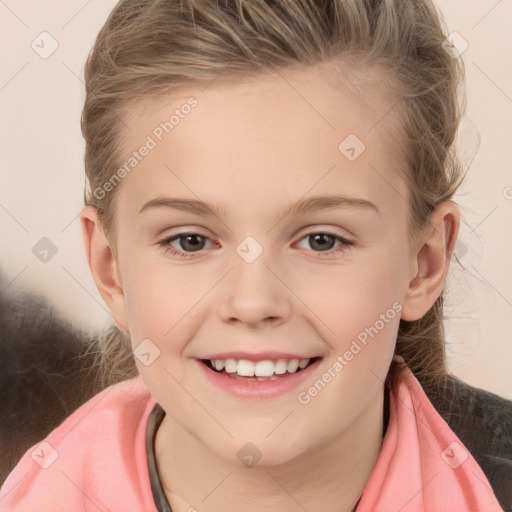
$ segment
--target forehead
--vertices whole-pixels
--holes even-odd
[[[242,195],[245,189],[253,196],[272,197],[272,190],[281,190],[283,202],[287,202],[316,187],[327,189],[339,185],[361,194],[370,184],[374,194],[390,193],[390,184],[403,190],[398,171],[402,151],[397,136],[397,115],[392,111],[397,99],[375,81],[360,86],[358,91],[347,85],[346,78],[322,66],[246,79],[238,83],[215,81],[203,89],[194,88],[131,105],[125,117],[129,129],[124,136],[122,161],[127,161],[131,154],[151,139],[152,148],[140,162],[123,185],[129,187],[130,200],[139,203],[164,190],[155,190],[155,185],[190,196],[192,191],[205,197],[214,190],[232,201],[233,190]],[[194,98],[195,106],[191,108],[190,98]]]
[[[124,139],[126,149],[133,146],[140,131],[148,132],[156,121],[167,120],[174,109],[178,109],[192,96],[201,103],[200,111],[206,115],[208,106],[222,108],[226,115],[242,104],[254,106],[256,111],[275,106],[276,114],[282,118],[287,112],[292,119],[302,114],[308,113],[323,121],[323,128],[334,130],[341,114],[350,119],[352,114],[359,115],[361,132],[366,129],[381,131],[384,135],[389,134],[389,128],[399,124],[398,110],[394,108],[401,96],[401,89],[383,68],[375,67],[362,69],[352,68],[330,61],[314,66],[277,71],[271,74],[244,76],[237,80],[217,78],[203,86],[163,93],[154,98],[142,99],[127,103],[122,116],[127,122],[128,127]],[[245,117],[255,113],[254,108],[238,113],[236,121],[240,121]],[[382,131],[377,128],[380,124],[387,125]],[[193,116],[197,121],[204,116],[200,115]],[[269,124],[271,120],[266,111],[266,118]]]

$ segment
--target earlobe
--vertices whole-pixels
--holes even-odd
[[[460,215],[458,207],[454,202],[448,200],[441,203],[433,210],[430,223],[420,237],[419,248],[413,256],[416,273],[411,281],[402,305],[402,319],[408,321],[418,320],[425,315],[435,302],[443,290],[451,259],[458,233],[460,222]]]
[[[128,321],[126,311],[126,304],[117,263],[112,252],[110,245],[103,231],[96,207],[90,206],[86,206],[80,214],[80,219],[83,239],[87,260],[96,285],[103,299],[107,305],[112,315],[115,325],[123,331],[128,332]]]

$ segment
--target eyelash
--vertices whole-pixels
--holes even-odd
[[[195,232],[183,232],[164,239],[157,244],[165,248],[165,253],[169,252],[173,255],[185,259],[189,259],[194,257],[194,253],[188,253],[177,250],[169,244],[174,241],[191,235],[196,235],[209,241],[209,238]],[[353,245],[353,242],[339,235],[328,232],[320,231],[308,233],[299,240],[300,241],[312,235],[326,235],[331,237],[342,244],[336,248],[326,251],[314,251],[318,253],[318,257],[322,257],[325,255],[329,255],[344,251],[349,247]]]

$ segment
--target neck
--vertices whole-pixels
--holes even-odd
[[[300,509],[339,512],[351,512],[362,493],[376,463],[381,449],[383,433],[384,392],[382,388],[357,418],[342,432],[335,437],[281,465],[258,465],[247,467],[221,458],[180,426],[169,415],[165,416],[158,430],[155,441],[155,454],[162,486],[173,512],[189,512],[195,509],[204,512],[229,512],[241,510],[252,512],[263,510],[295,511]]]

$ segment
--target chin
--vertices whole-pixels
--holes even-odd
[[[289,440],[277,437],[273,440],[267,439],[262,440],[244,441],[236,440],[232,441],[229,448],[210,447],[217,455],[231,464],[235,464],[248,467],[273,467],[286,464],[305,454],[304,445],[304,440],[302,440],[299,447],[290,444]]]

